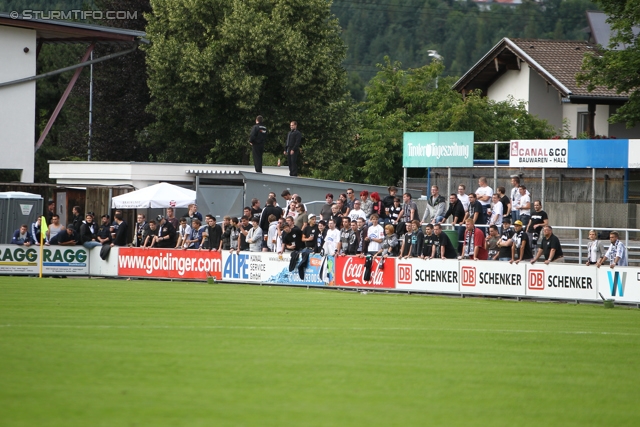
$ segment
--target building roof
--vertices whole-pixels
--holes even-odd
[[[104,43],[131,43],[142,39],[146,36],[146,32],[126,29],[81,23],[55,20],[33,19],[25,19],[21,17],[12,18],[10,14],[4,13],[0,13],[0,26],[8,26],[35,30],[37,41],[43,43],[85,43],[89,42]]]
[[[607,21],[608,16],[603,12],[599,11],[586,11],[587,19],[589,23],[590,41],[595,44],[598,44],[606,48],[609,48],[610,39],[612,35],[611,25]],[[630,46],[626,44],[620,43],[615,46],[614,50],[623,50]],[[640,27],[634,26],[632,29],[633,33],[636,37],[640,34]]]
[[[477,89],[481,89],[485,95],[489,86],[508,70],[518,70],[525,63],[551,85],[565,98],[576,103],[585,103],[591,100],[598,100],[599,104],[626,102],[627,97],[622,94],[617,94],[615,90],[602,87],[598,87],[591,92],[587,91],[586,86],[579,86],[576,80],[576,75],[580,73],[584,55],[589,52],[594,52],[595,46],[583,41],[562,41],[531,39],[514,39],[504,38],[496,45],[454,84],[453,88],[464,93]]]

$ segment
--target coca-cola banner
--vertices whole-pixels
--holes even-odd
[[[418,258],[412,258],[410,259],[400,259],[396,260],[397,280],[397,289],[405,290],[426,291],[449,293],[459,293],[459,262],[456,260],[445,260],[437,259],[425,260]]]
[[[353,256],[339,256],[335,258],[335,264],[336,278],[335,282],[336,286],[345,287],[384,288],[390,289],[395,288],[395,266],[396,258],[387,258],[381,266],[379,257],[374,259],[371,266],[371,280],[367,281],[364,280],[365,270],[365,258]]]

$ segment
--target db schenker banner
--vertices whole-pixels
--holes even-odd
[[[207,274],[218,279],[222,279],[222,258],[220,252],[214,251],[206,251],[152,248],[148,249],[123,247],[119,249],[118,262],[118,276],[170,278],[183,279],[207,279]]]
[[[597,289],[597,269],[592,267],[587,267],[578,265],[558,264],[553,263],[546,265],[543,263],[527,264],[527,284],[526,295],[532,297],[583,300],[598,300]]]
[[[489,261],[478,261],[464,260],[460,262],[460,292],[467,294],[496,295],[525,296],[526,280],[526,263],[511,264],[507,262]]]
[[[407,168],[416,167],[473,167],[474,143],[474,132],[405,132],[403,135],[403,167]]]
[[[89,275],[88,250],[81,246],[48,246],[43,249],[43,274],[50,275]],[[0,245],[0,274],[16,274],[35,275],[39,274],[40,250],[39,246]]]

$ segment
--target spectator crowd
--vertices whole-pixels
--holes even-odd
[[[15,231],[11,243],[19,245],[39,245],[42,237],[45,245],[122,246],[169,248],[188,250],[274,252],[281,254],[286,251],[310,252],[337,256],[346,255],[433,259],[456,259],[493,260],[514,263],[526,262],[563,263],[565,259],[560,240],[554,233],[540,200],[532,200],[528,189],[514,175],[509,194],[504,187],[490,188],[485,177],[479,177],[477,191],[467,194],[463,183],[447,198],[441,194],[437,185],[431,186],[422,217],[410,193],[399,196],[397,187],[391,186],[385,196],[364,190],[359,193],[350,188],[336,198],[328,192],[318,214],[308,211],[301,197],[286,190],[281,193],[282,205],[278,203],[275,192],[269,193],[263,209],[260,199],[253,199],[239,217],[225,216],[219,225],[214,215],[202,215],[192,203],[186,215],[177,219],[173,207],[150,221],[141,212],[133,225],[133,240],[128,242],[129,228],[121,211],[116,211],[113,219],[107,214],[101,216],[99,222],[92,211],[82,217],[79,206],[74,207],[72,221],[65,227],[54,212],[50,212],[48,228],[43,236],[40,218],[29,227],[25,224]],[[608,248],[593,229],[589,234],[586,265],[600,266],[606,263],[611,267],[628,265],[627,249],[615,231],[610,232]],[[442,225],[448,222],[453,225],[454,233],[444,232]]]

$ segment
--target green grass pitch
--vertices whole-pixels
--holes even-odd
[[[620,308],[608,311],[601,306],[471,299],[392,294],[339,292],[315,289],[219,284],[93,279],[45,279],[0,277],[0,426],[472,426],[640,426],[640,310]]]

